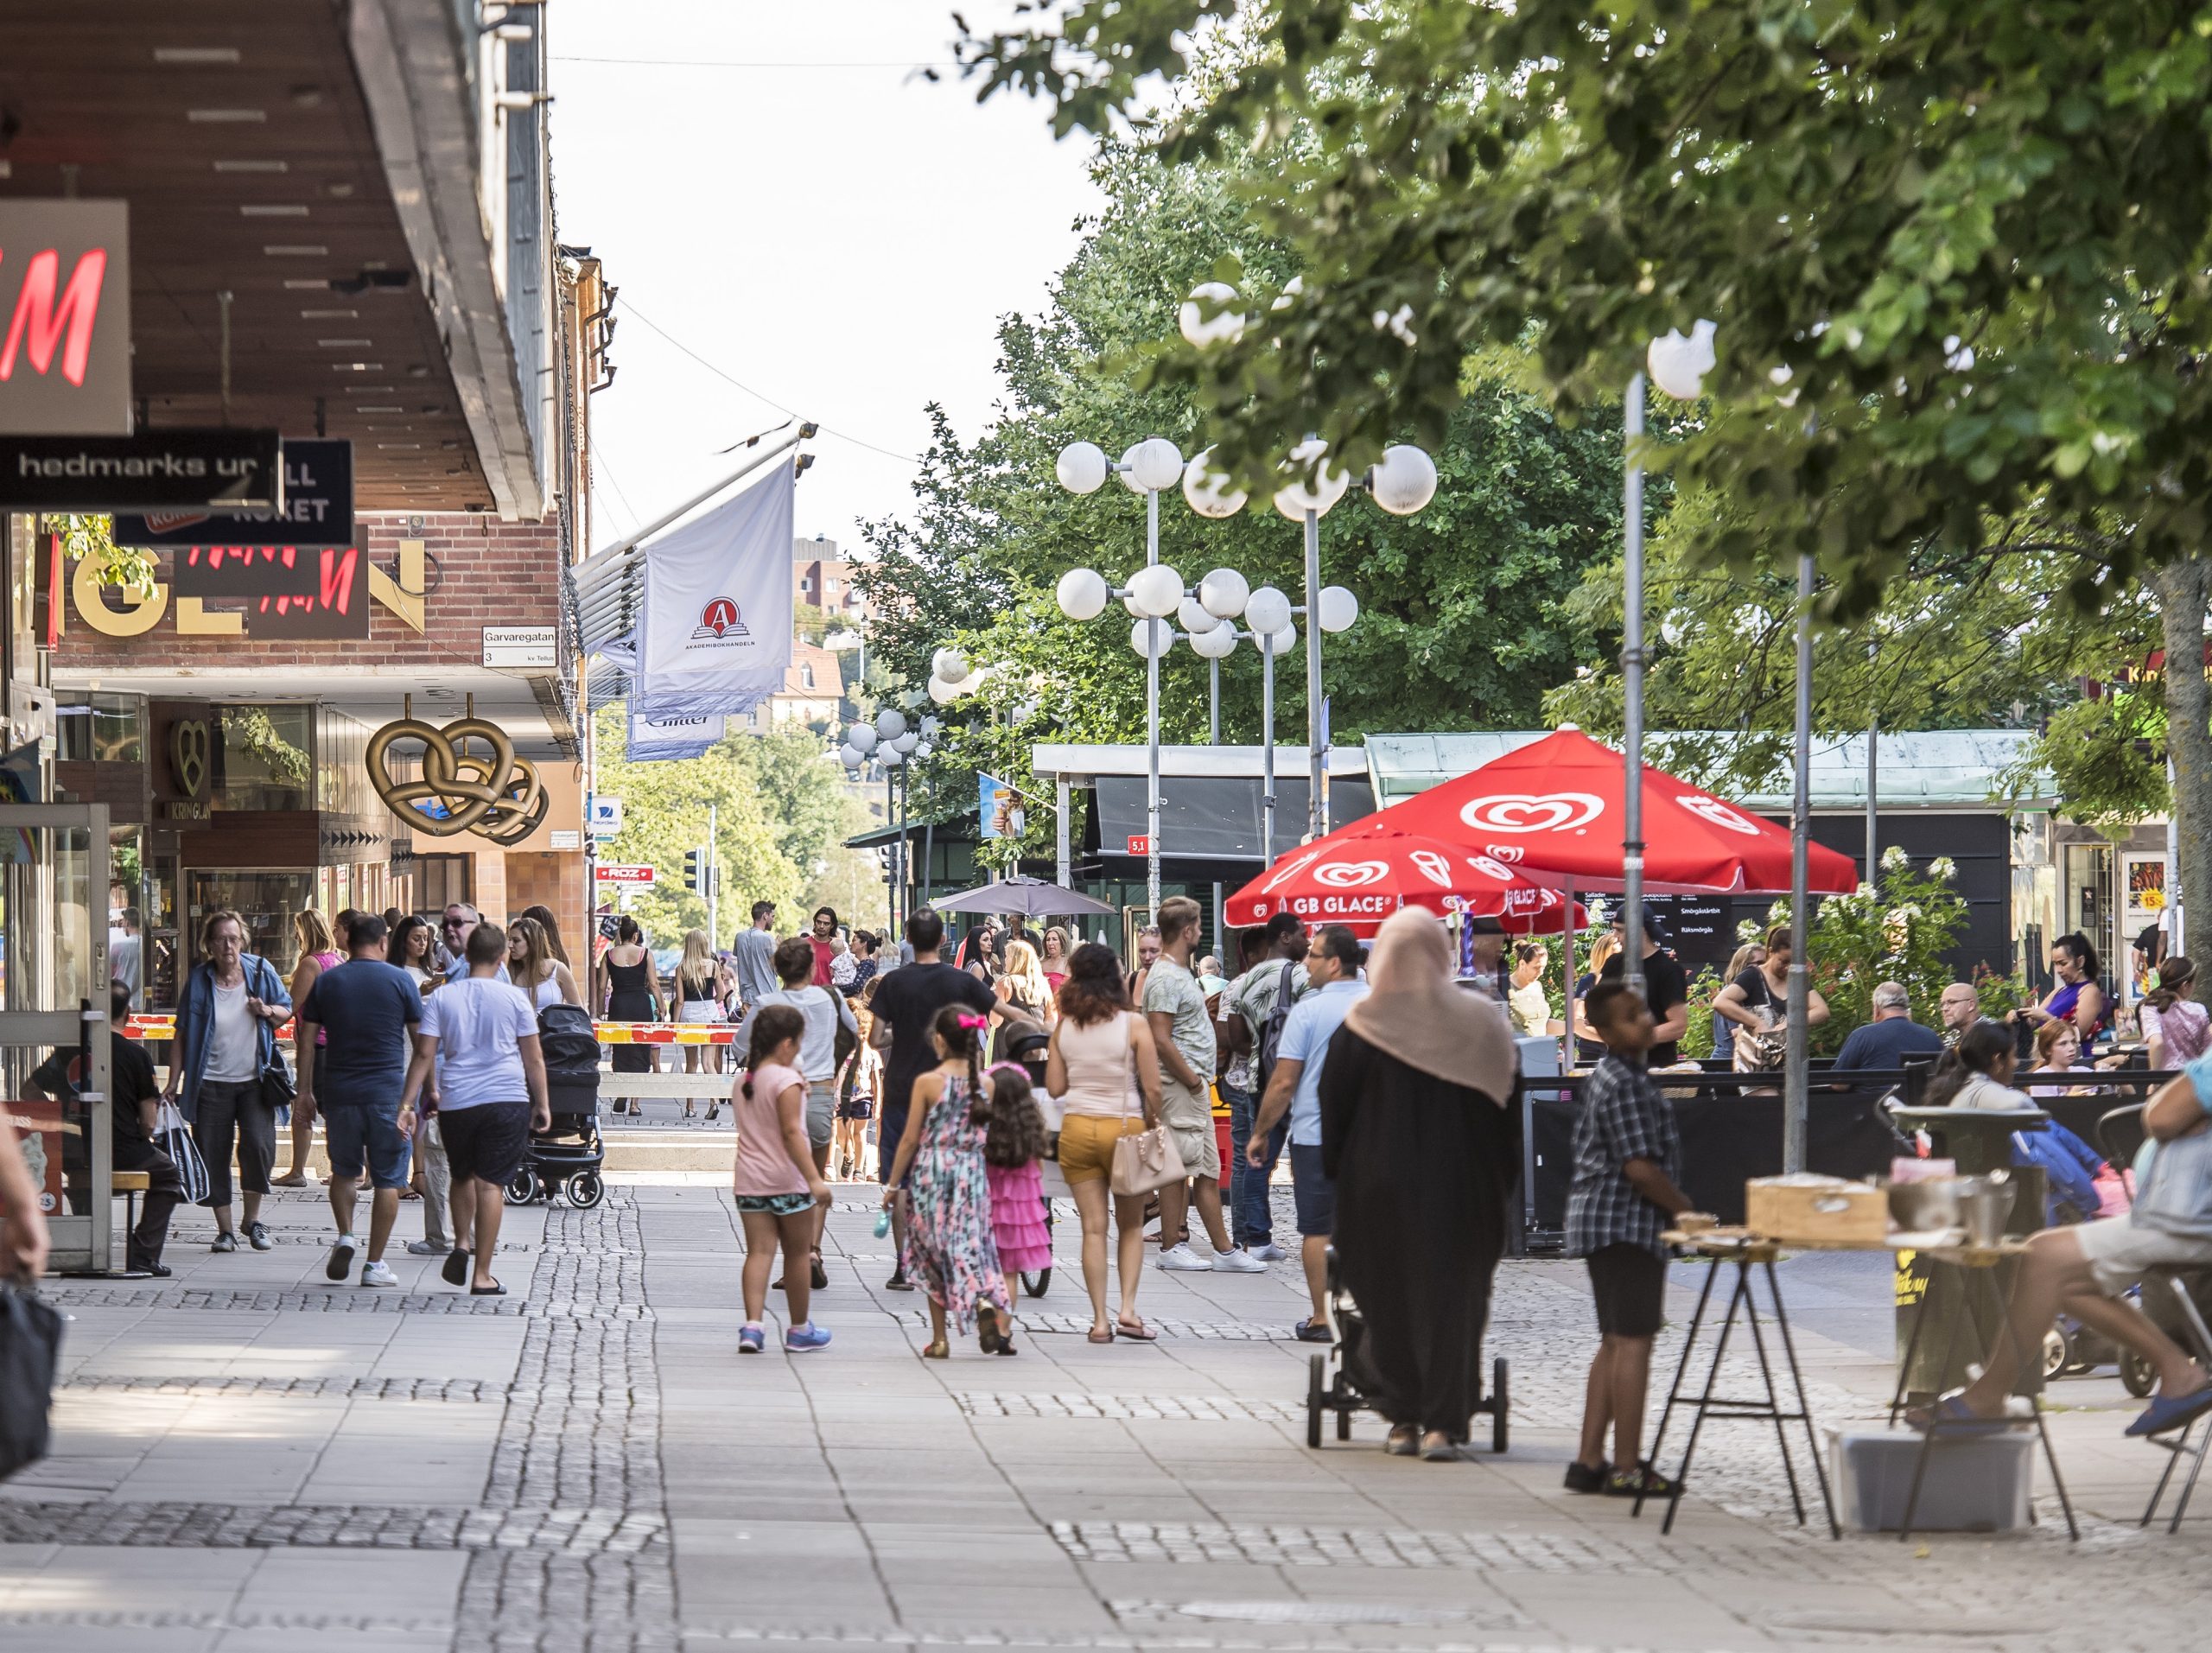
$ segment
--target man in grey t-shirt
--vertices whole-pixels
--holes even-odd
[[[773,931],[775,904],[763,900],[753,904],[751,928],[738,933],[733,946],[740,999],[747,1009],[781,986],[773,963],[777,942]]]
[[[1189,968],[1199,934],[1200,908],[1190,897],[1178,897],[1161,902],[1158,913],[1162,951],[1146,976],[1141,1003],[1159,1052],[1162,1077],[1160,1118],[1166,1124],[1196,1189],[1195,1202],[1216,1255],[1211,1262],[1200,1258],[1185,1238],[1179,1239],[1191,1198],[1183,1182],[1161,1189],[1162,1268],[1250,1272],[1264,1270],[1265,1264],[1234,1247],[1224,1220],[1219,1186],[1220,1163],[1211,1109],[1211,1088],[1217,1054],[1213,1023],[1204,991]]]

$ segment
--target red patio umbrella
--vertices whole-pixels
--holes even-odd
[[[1510,865],[1532,882],[1580,890],[1617,891],[1622,889],[1624,760],[1621,754],[1569,727],[1400,803],[1362,824],[1441,840],[1463,855],[1471,850]],[[1647,765],[1643,774],[1643,887],[1650,893],[1785,892],[1790,888],[1791,837],[1788,831]],[[1853,860],[1818,844],[1808,844],[1808,887],[1815,893],[1849,893],[1858,889],[1859,870]]]
[[[1405,905],[1419,906],[1440,912],[1458,910],[1498,919],[1507,930],[1521,932],[1559,929],[1570,905],[1557,891],[1531,882],[1497,859],[1444,841],[1371,827],[1370,817],[1284,855],[1265,873],[1228,899],[1224,909],[1231,925],[1257,925],[1286,910],[1311,924],[1347,924],[1357,931],[1371,930]],[[1573,916],[1576,924],[1587,922],[1578,905]]]

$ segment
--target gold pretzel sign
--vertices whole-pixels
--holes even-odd
[[[417,829],[434,836],[448,836],[469,830],[504,846],[521,842],[543,821],[550,801],[531,762],[516,755],[505,731],[474,715],[472,696],[468,715],[442,728],[412,718],[410,697],[406,715],[376,730],[368,740],[364,763],[380,798]],[[405,741],[417,741],[422,748],[420,779],[399,781],[391,775],[387,760],[392,747]],[[468,749],[474,742],[488,748],[486,755]]]

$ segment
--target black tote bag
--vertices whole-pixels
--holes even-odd
[[[63,1324],[60,1313],[31,1292],[12,1286],[0,1286],[0,1480],[46,1456],[49,1446],[49,1413]]]

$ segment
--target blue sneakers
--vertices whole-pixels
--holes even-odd
[[[803,1352],[818,1350],[827,1346],[831,1342],[831,1334],[828,1329],[821,1326],[817,1323],[810,1322],[805,1326],[789,1329],[784,1338],[784,1348],[790,1352]]]
[[[765,1342],[764,1328],[757,1324],[747,1324],[741,1329],[738,1341],[739,1353],[758,1353],[763,1351]]]

